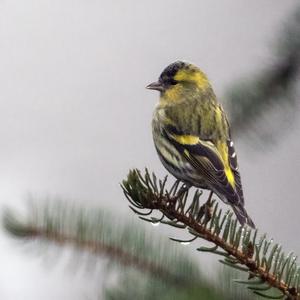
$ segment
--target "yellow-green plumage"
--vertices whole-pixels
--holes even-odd
[[[166,169],[179,179],[190,185],[211,190],[215,193],[225,202],[232,206],[241,224],[246,223],[254,228],[254,224],[244,209],[244,200],[240,177],[238,170],[236,155],[230,135],[230,130],[226,116],[222,108],[218,102],[206,75],[194,65],[178,61],[168,66],[162,73],[158,82],[152,84],[147,87],[160,91],[160,100],[154,111],[152,125],[154,143],[160,158]]]

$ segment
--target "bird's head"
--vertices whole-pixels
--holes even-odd
[[[161,94],[161,99],[168,102],[173,102],[191,95],[195,95],[197,93],[202,92],[211,87],[206,76],[199,68],[192,64],[185,62],[180,61],[176,61],[165,68],[161,74],[158,81],[153,83],[149,84],[146,88],[159,91]]]

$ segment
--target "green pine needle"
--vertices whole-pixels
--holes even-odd
[[[278,295],[273,296],[260,292],[273,288],[278,290],[289,300],[300,300],[300,287],[299,283],[300,269],[297,265],[296,260],[292,253],[286,256],[282,251],[278,244],[273,245],[273,239],[268,240],[265,234],[261,235],[258,239],[258,230],[253,230],[247,227],[238,226],[237,220],[233,216],[232,212],[223,213],[216,202],[201,204],[200,198],[203,193],[197,190],[188,201],[188,191],[183,193],[178,191],[182,191],[183,186],[176,181],[169,191],[165,189],[166,179],[164,181],[164,185],[157,186],[157,178],[146,169],[142,177],[140,170],[131,170],[128,175],[127,179],[123,181],[123,187],[126,197],[130,199],[130,203],[135,203],[141,207],[135,211],[136,214],[143,215],[143,209],[158,210],[162,213],[161,223],[176,226],[178,223],[180,229],[187,228],[189,233],[193,235],[189,242],[202,238],[214,244],[212,248],[202,247],[198,248],[197,251],[210,252],[225,257],[225,260],[218,260],[222,263],[235,269],[249,273],[249,289],[254,290],[255,294],[268,298],[273,297],[279,300]],[[261,286],[251,286],[252,278],[256,278],[256,284],[261,283]],[[185,241],[179,239],[172,239],[181,243]],[[144,219],[141,215],[140,218]],[[218,250],[219,247],[222,251]]]

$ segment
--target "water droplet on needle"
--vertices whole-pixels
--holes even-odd
[[[185,246],[190,244],[190,242],[180,242],[180,244]]]
[[[160,222],[151,222],[151,225],[155,227],[159,226]]]

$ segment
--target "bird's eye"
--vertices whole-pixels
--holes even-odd
[[[170,79],[169,82],[170,85],[175,85],[179,82],[173,79]]]

